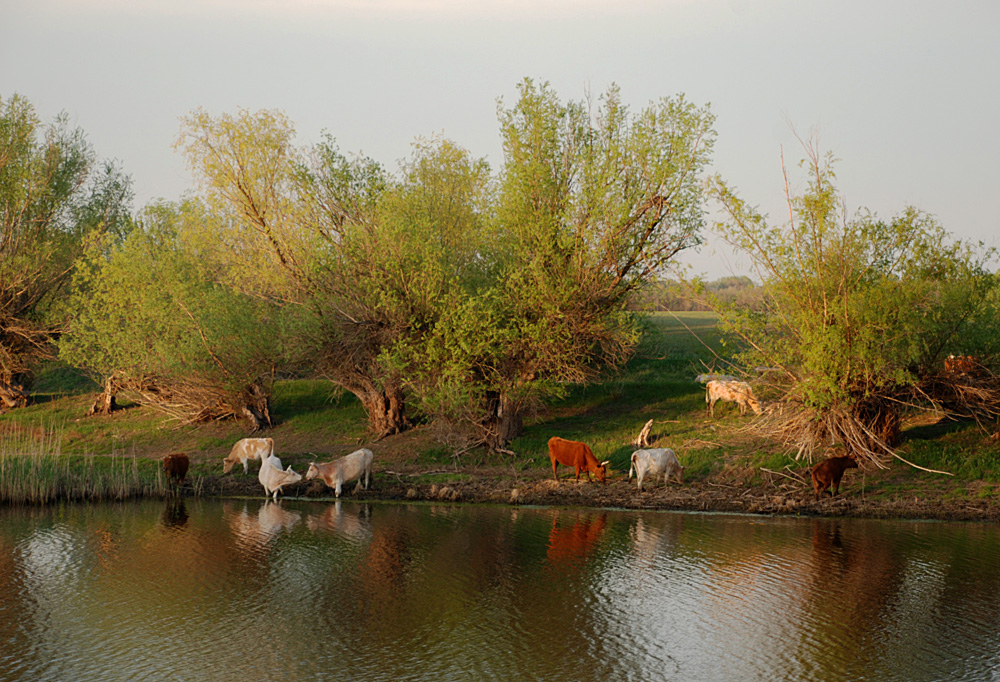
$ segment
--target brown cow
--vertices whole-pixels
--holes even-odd
[[[551,460],[554,478],[558,482],[557,465],[561,464],[574,468],[576,473],[576,480],[579,481],[581,471],[587,472],[588,480],[592,482],[591,473],[595,474],[600,482],[606,483],[606,467],[609,461],[599,463],[588,446],[581,442],[572,441],[557,437],[553,437],[548,442],[549,455]]]
[[[165,456],[162,461],[163,468],[168,484],[183,485],[189,466],[189,459],[187,455],[183,453],[173,453]]]
[[[982,366],[977,358],[973,356],[961,356],[949,355],[944,361],[944,368],[946,373],[957,374],[976,375],[981,372]]]
[[[811,472],[812,481],[817,501],[819,500],[825,491],[832,486],[831,496],[838,494],[841,480],[846,469],[858,467],[857,462],[849,456],[842,456],[829,458],[814,466]]]

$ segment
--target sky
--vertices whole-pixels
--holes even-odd
[[[517,84],[525,78],[549,82],[564,101],[599,95],[614,83],[633,110],[678,93],[714,111],[718,136],[710,168],[779,225],[786,214],[783,157],[793,192],[806,184],[797,164],[804,155],[799,138],[810,139],[837,157],[838,187],[850,211],[866,208],[887,219],[911,205],[934,215],[957,238],[1000,246],[1000,223],[994,206],[1000,187],[1000,2],[992,0],[437,0],[0,0],[0,98],[24,95],[46,122],[61,112],[84,131],[99,157],[117,160],[133,179],[137,209],[155,199],[177,200],[195,186],[175,143],[182,117],[200,106],[213,115],[260,109],[280,109],[295,123],[299,145],[315,144],[327,131],[345,153],[364,153],[393,170],[417,138],[443,134],[498,169],[502,162],[496,106],[515,102]],[[701,248],[681,255],[690,272],[708,277],[753,274],[747,259],[731,252],[710,229]]]

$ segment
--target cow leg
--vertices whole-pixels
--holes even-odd
[[[248,460],[244,459],[242,462],[245,474],[245,475],[248,474]]]
[[[558,482],[557,467],[557,462],[553,460],[552,463],[553,476],[556,481]]]

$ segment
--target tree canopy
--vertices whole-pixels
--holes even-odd
[[[808,452],[831,439],[844,444],[850,453],[883,463],[898,439],[901,411],[907,405],[956,406],[951,397],[940,394],[941,386],[962,384],[962,377],[938,381],[946,355],[970,355],[987,368],[1000,352],[1000,337],[995,308],[997,279],[987,271],[994,252],[979,245],[956,241],[929,215],[909,207],[888,221],[864,211],[849,216],[836,190],[832,156],[823,157],[811,146],[807,148],[808,189],[800,196],[789,196],[790,222],[774,227],[720,179],[713,181],[713,193],[730,217],[718,226],[723,235],[752,258],[764,288],[764,308],[724,307],[720,324],[743,346],[736,359],[746,368],[766,368],[772,396],[794,409],[774,410],[769,424],[784,437]],[[961,410],[991,409],[999,394],[988,393],[985,400],[964,401]]]
[[[98,232],[121,236],[129,229],[130,180],[112,163],[99,163],[82,130],[71,128],[64,114],[48,125],[42,125],[31,103],[17,95],[0,101],[0,408],[23,405],[34,364],[55,354],[52,342],[65,328],[65,309],[58,304],[66,293],[74,265],[87,236]]]

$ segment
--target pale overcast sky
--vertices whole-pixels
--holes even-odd
[[[296,123],[299,144],[315,143],[327,129],[345,152],[364,152],[394,169],[416,137],[441,133],[499,167],[501,159],[496,112],[497,97],[513,103],[518,82],[525,77],[549,81],[564,100],[599,94],[615,81],[633,108],[681,91],[696,104],[710,103],[717,118],[718,139],[712,167],[778,223],[785,213],[780,158],[782,147],[791,168],[802,155],[790,126],[804,136],[817,131],[821,147],[837,155],[839,186],[850,208],[867,207],[887,218],[911,204],[933,214],[956,236],[1000,246],[996,199],[1000,192],[1000,1],[922,0],[361,0],[0,0],[0,97],[24,94],[47,121],[63,110],[84,130],[100,157],[118,159],[134,181],[137,209],[154,198],[176,199],[193,186],[181,158],[172,148],[181,116],[200,106],[214,114],[261,108],[281,109]],[[709,277],[747,273],[747,263],[724,252],[710,234],[705,247],[685,259]]]

